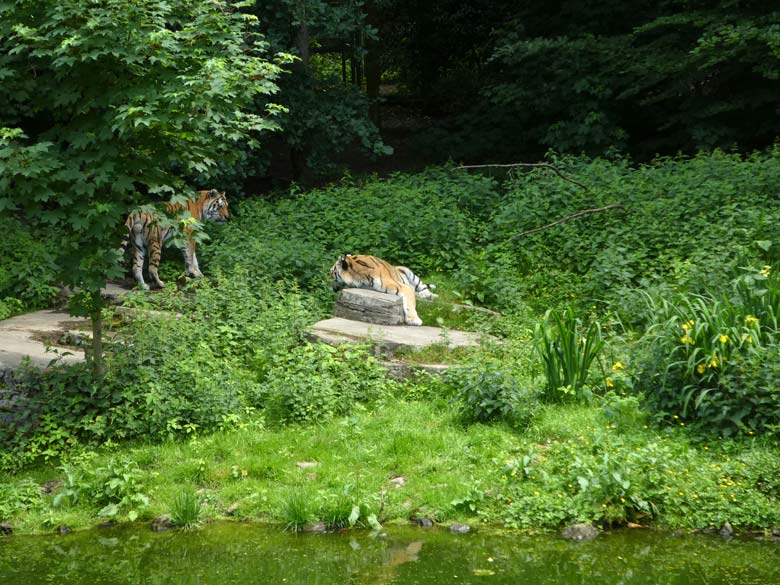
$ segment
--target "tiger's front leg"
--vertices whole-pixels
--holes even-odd
[[[132,253],[133,258],[132,269],[133,277],[140,287],[145,290],[149,290],[149,285],[145,283],[143,276],[143,269],[145,254],[145,250],[134,243],[133,242]]]
[[[420,326],[423,324],[416,311],[416,301],[414,289],[407,285],[401,285],[399,291],[402,298],[404,312],[407,325]]]
[[[185,272],[186,276],[194,278],[201,278],[204,276],[199,268],[195,250],[195,242],[188,240],[182,250],[185,266]]]

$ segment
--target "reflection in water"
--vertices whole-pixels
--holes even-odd
[[[325,536],[295,535],[251,524],[219,523],[191,532],[155,532],[139,528],[113,528],[53,537],[0,537],[0,585],[70,584],[155,584],[159,583],[206,584],[293,584],[320,585],[369,584],[438,585],[442,583],[540,584],[713,585],[733,584],[780,585],[780,544],[736,539],[729,541],[713,536],[670,536],[642,530],[618,531],[584,543],[571,543],[554,536],[493,535],[484,531],[466,535],[453,535],[443,530],[389,527],[386,539],[357,531]]]

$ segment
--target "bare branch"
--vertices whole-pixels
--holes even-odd
[[[614,204],[598,208],[596,208],[581,210],[571,215],[567,216],[549,224],[529,230],[520,233],[512,236],[508,239],[513,240],[555,226],[574,218],[588,214],[615,209],[619,209],[626,213],[627,211],[623,205]]]
[[[581,183],[564,175],[558,168],[551,164],[547,163],[513,163],[509,164],[495,164],[473,165],[464,165],[456,167],[458,169],[466,169],[489,168],[493,167],[500,168],[524,167],[535,168],[546,168],[551,170],[564,180],[572,183],[587,191],[590,191],[588,187]]]

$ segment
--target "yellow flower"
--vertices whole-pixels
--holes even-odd
[[[723,344],[729,343],[731,341],[728,335],[724,334],[720,334],[719,339],[720,343]]]
[[[612,368],[611,368],[613,373],[618,373],[624,369],[624,368],[623,364],[619,361],[613,364]]]
[[[681,343],[686,344],[691,344],[691,345],[695,344],[695,342],[693,338],[692,338],[687,334],[680,338],[681,339]]]
[[[746,325],[750,326],[752,325],[756,325],[759,323],[759,319],[753,316],[747,316],[746,315],[745,320]]]
[[[769,277],[771,270],[771,266],[767,265],[764,265],[762,269],[759,273],[760,274],[765,277]]]
[[[607,388],[611,388],[614,387],[614,384],[611,378],[609,377],[607,377],[605,381],[606,385]]]
[[[703,374],[705,370],[705,368],[704,364],[699,364],[696,369],[699,374]]]
[[[689,320],[688,322],[681,324],[681,328],[686,332],[690,330],[694,324],[694,320]]]
[[[707,367],[716,368],[718,367],[718,361],[717,356],[713,355]]]

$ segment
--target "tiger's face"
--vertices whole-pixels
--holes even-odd
[[[351,269],[349,260],[347,259],[352,255],[346,254],[338,256],[339,257],[330,270],[330,274],[332,281],[332,288],[334,292],[336,292],[347,286],[350,282],[345,282],[345,278],[350,280],[348,274]]]
[[[223,223],[227,221],[229,217],[228,206],[228,202],[224,191],[220,193],[215,188],[208,193],[208,197],[203,206],[202,219],[206,221],[211,221],[219,223]]]

